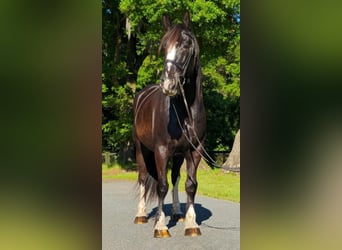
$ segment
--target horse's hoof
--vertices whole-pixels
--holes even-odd
[[[157,238],[166,238],[171,237],[171,236],[168,230],[166,229],[161,230],[155,229],[154,233],[154,237]]]
[[[134,223],[137,224],[143,224],[148,222],[147,217],[145,216],[139,216],[135,217]]]
[[[181,214],[172,214],[171,219],[172,221],[179,222],[183,222],[184,220],[184,216]]]
[[[185,236],[200,236],[201,234],[200,229],[198,228],[188,228],[186,229],[185,230]]]

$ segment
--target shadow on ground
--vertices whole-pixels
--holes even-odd
[[[196,221],[198,225],[201,225],[203,221],[205,221],[209,219],[212,215],[211,211],[201,205],[202,204],[195,203]],[[169,216],[171,217],[172,213],[172,204],[165,204],[164,207],[164,212],[166,217]],[[149,213],[148,218],[149,220],[154,218],[156,215],[158,208],[159,207],[156,207],[152,209],[153,210]],[[171,218],[167,226],[169,228],[170,228],[174,227],[177,223],[176,221],[172,221]],[[186,207],[186,203],[181,203],[181,209],[183,213],[183,215],[185,215]]]

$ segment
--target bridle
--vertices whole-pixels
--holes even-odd
[[[195,54],[194,51],[194,38],[191,34],[187,33],[185,34],[190,37],[193,42],[192,46],[189,48],[189,52],[187,57],[184,63],[182,64],[179,63],[174,60],[169,59],[165,59],[164,64],[164,68],[166,68],[167,63],[171,63],[173,65],[179,70],[181,71],[181,74],[178,75],[183,78],[183,82],[180,84],[183,85],[186,83],[186,74],[188,69],[189,63],[190,65],[191,58],[193,58]],[[164,80],[162,76],[161,80]],[[177,83],[179,86],[178,82]]]
[[[184,85],[186,80],[186,75],[188,68],[190,62],[192,57],[194,56],[193,50],[192,46],[189,50],[190,50],[188,57],[186,59],[184,64],[181,64],[177,62],[174,60],[169,59],[165,59],[164,64],[164,69],[167,63],[169,63],[173,64],[177,69],[181,71],[181,74],[178,75],[181,77],[183,77],[183,81],[182,85]],[[164,78],[160,79],[163,80],[163,79]]]
[[[183,78],[183,82],[180,82],[179,79],[176,83],[178,88],[179,88],[182,95],[186,110],[187,111],[190,123],[191,124],[193,123],[193,119],[187,102],[183,86],[185,85],[187,77],[186,74],[192,57],[193,58],[194,56],[194,45],[189,48],[189,52],[184,64],[181,64],[177,62],[174,60],[169,59],[165,59],[164,64],[164,68],[166,68],[166,64],[169,63],[173,64],[177,69],[181,71],[181,74],[178,76]],[[187,35],[194,41],[194,39],[192,35],[188,34]],[[164,78],[160,79],[163,80],[163,79]]]

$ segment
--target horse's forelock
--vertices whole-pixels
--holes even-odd
[[[163,48],[172,47],[179,39],[181,35],[182,28],[181,25],[175,25],[164,35],[161,41],[158,51],[159,54],[161,50]]]

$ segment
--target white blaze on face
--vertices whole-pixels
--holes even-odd
[[[167,56],[166,54],[166,59],[171,60],[175,60],[176,52],[176,44],[174,44],[168,51]],[[168,69],[169,72],[171,68],[171,66],[172,64],[169,62],[167,63]]]

